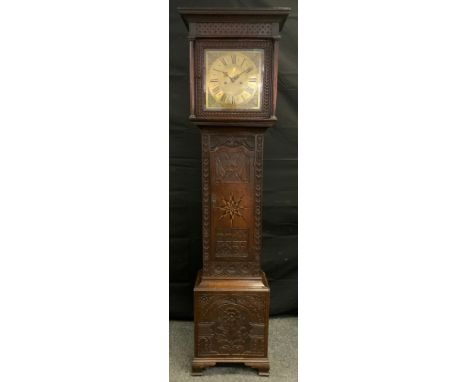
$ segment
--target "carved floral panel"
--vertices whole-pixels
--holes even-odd
[[[261,357],[266,356],[265,331],[266,294],[242,294],[234,295],[230,294],[206,293],[198,296],[198,303],[200,307],[200,316],[197,322],[197,339],[198,356],[256,356]]]

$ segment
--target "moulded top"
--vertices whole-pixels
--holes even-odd
[[[178,11],[188,29],[189,22],[197,22],[200,17],[207,18],[213,17],[218,20],[224,18],[229,19],[247,17],[251,19],[256,17],[263,18],[267,18],[279,23],[280,32],[291,10],[289,7],[280,7],[258,8],[251,7],[247,8],[230,8],[218,7],[214,8],[186,7],[178,7]]]

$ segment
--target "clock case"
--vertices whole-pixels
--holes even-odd
[[[251,122],[255,122],[255,125],[270,127],[275,122],[278,64],[278,55],[280,32],[289,13],[290,8],[266,8],[228,9],[178,8],[179,12],[188,30],[189,49],[190,105],[190,120],[200,125],[211,125],[221,122],[225,125],[229,123],[235,125],[253,126]],[[260,110],[205,110],[203,106],[205,101],[204,92],[204,49],[264,49],[263,101]]]
[[[243,363],[258,370],[259,375],[269,376],[268,343],[268,327],[270,291],[266,277],[261,268],[263,155],[264,131],[275,124],[278,66],[278,55],[280,32],[289,13],[290,8],[250,8],[246,9],[204,8],[178,8],[179,12],[189,32],[190,119],[201,129],[202,143],[202,207],[203,269],[199,271],[194,288],[194,358],[192,362],[192,375],[202,375],[204,368],[221,363]],[[262,104],[260,110],[205,110],[204,77],[204,49],[264,49],[263,93]],[[225,215],[226,209],[240,207],[230,216]]]

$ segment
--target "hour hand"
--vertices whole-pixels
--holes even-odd
[[[224,76],[228,77],[231,81],[232,82],[233,82],[233,78],[231,78],[228,73],[229,72],[219,70],[217,69],[212,69],[219,72],[220,72],[224,74]]]

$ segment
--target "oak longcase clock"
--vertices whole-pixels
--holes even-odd
[[[194,355],[191,374],[200,376],[205,368],[220,363],[242,363],[257,369],[260,375],[269,376],[268,341],[269,299],[270,292],[266,276],[261,269],[263,153],[264,131],[275,124],[279,44],[280,32],[289,13],[290,8],[247,8],[243,9],[199,8],[178,8],[188,30],[189,47],[190,109],[189,119],[201,129],[202,167],[202,239],[203,268],[199,271],[194,289]]]

